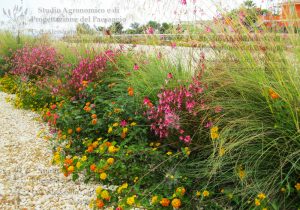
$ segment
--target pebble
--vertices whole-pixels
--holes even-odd
[[[37,137],[38,134],[41,129],[47,129],[47,125],[37,122],[35,119],[39,117],[36,113],[29,111],[14,108],[10,103],[6,102],[6,97],[13,97],[15,96],[0,92],[0,178],[0,210],[17,209],[33,209],[40,210],[51,209],[56,210],[89,209],[88,204],[94,194],[96,186],[94,183],[73,182],[70,177],[64,177],[59,168],[50,164],[52,156],[51,147],[51,143]]]

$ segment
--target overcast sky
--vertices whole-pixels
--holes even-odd
[[[44,29],[66,29],[75,28],[76,23],[72,22],[68,22],[58,23],[54,21],[50,23],[41,24],[38,18],[47,17],[55,17],[76,18],[80,22],[84,21],[80,18],[84,17],[86,22],[93,26],[107,26],[111,24],[108,19],[106,19],[107,23],[104,23],[104,18],[120,18],[124,20],[123,24],[127,27],[133,22],[145,23],[150,20],[154,20],[160,22],[167,22],[190,21],[204,19],[208,19],[216,15],[217,8],[221,8],[228,10],[238,6],[244,1],[242,0],[187,0],[187,5],[182,5],[180,0],[49,0],[1,0],[0,5],[0,20],[6,22],[8,19],[3,13],[2,9],[11,9],[16,5],[21,5],[29,10],[28,18],[36,18],[32,23],[27,25],[27,28]],[[64,13],[64,9],[96,9],[103,9],[97,13],[80,13],[80,12],[70,15]],[[257,6],[267,8],[275,4],[279,0],[254,0]],[[108,9],[110,9],[110,13],[108,15]],[[2,27],[8,27],[8,25],[4,25]]]

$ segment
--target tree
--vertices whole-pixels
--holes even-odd
[[[255,3],[251,0],[247,0],[245,1],[244,1],[243,5],[248,9],[255,8],[256,8],[256,7]]]
[[[160,23],[159,23],[155,21],[149,21],[147,24],[148,27],[152,27],[154,29],[159,30],[160,28]]]
[[[132,34],[139,34],[143,33],[143,25],[142,27],[139,23],[135,22],[134,24],[133,22],[130,26],[131,29],[129,29],[128,28],[127,33]]]
[[[94,34],[94,30],[91,28],[89,24],[85,23],[78,23],[76,27],[76,32],[78,35],[85,34]]]
[[[117,34],[121,34],[123,30],[123,26],[121,22],[116,22],[112,23],[112,24],[109,28],[109,30],[113,33]]]
[[[163,34],[167,33],[169,30],[173,28],[173,25],[170,23],[171,24],[167,23],[164,22],[164,24],[163,22],[160,28],[160,33]]]

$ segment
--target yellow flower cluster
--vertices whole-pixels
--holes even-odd
[[[210,131],[210,135],[212,140],[218,139],[219,137],[219,133],[218,132],[219,128],[216,126],[215,126],[211,128]]]
[[[122,185],[117,188],[117,193],[120,194],[121,194],[123,190],[128,188],[128,183],[123,183]]]

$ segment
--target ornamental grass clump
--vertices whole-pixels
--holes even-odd
[[[11,59],[12,67],[12,73],[16,75],[27,77],[31,79],[42,77],[53,74],[62,66],[60,61],[61,61],[62,56],[57,54],[55,48],[48,46],[40,46],[34,47],[26,46],[21,49],[16,50]]]

